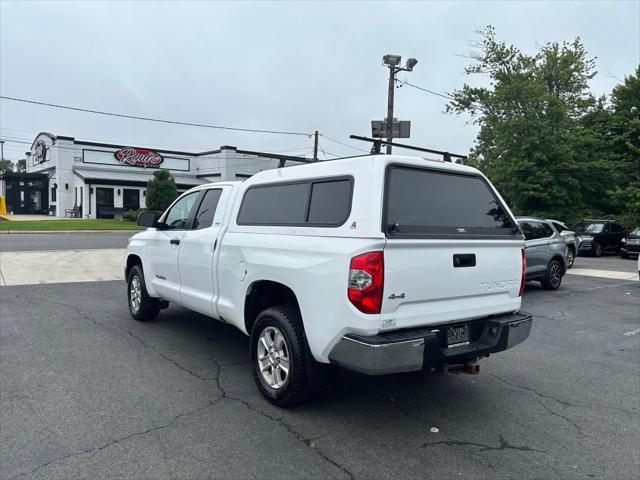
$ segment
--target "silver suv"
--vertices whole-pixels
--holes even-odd
[[[566,224],[557,220],[547,219],[558,232],[563,236],[568,247],[567,256],[567,269],[572,268],[579,248],[580,243],[580,239],[576,233],[568,228]]]
[[[540,281],[544,289],[555,290],[559,288],[567,268],[568,247],[563,236],[554,227],[551,222],[538,218],[516,217],[525,238],[526,274],[526,281]]]

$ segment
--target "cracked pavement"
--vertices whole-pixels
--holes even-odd
[[[411,374],[371,378],[343,371],[334,389],[317,395],[312,402],[286,411],[265,402],[255,387],[247,363],[248,339],[231,327],[173,306],[162,312],[155,323],[137,323],[128,316],[123,282],[102,282],[0,288],[0,479],[112,478],[167,479],[234,478],[598,478],[633,479],[640,470],[640,335],[623,336],[640,327],[640,284],[584,277],[566,277],[559,292],[545,292],[533,284],[527,288],[523,309],[535,314],[532,336],[523,345],[481,361],[481,375]]]

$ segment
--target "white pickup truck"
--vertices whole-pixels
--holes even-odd
[[[161,216],[149,211],[141,214],[138,223],[149,228],[130,239],[125,268],[129,309],[135,320],[152,320],[171,302],[235,326],[250,337],[250,363],[256,385],[268,400],[282,406],[300,402],[338,366],[371,375],[456,367],[475,374],[479,358],[513,347],[528,338],[532,321],[529,314],[519,313],[525,276],[524,241],[515,219],[494,187],[478,170],[458,164],[391,155],[369,155],[264,171],[243,182],[223,182],[199,186],[182,194]]]

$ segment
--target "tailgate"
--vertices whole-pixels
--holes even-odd
[[[383,224],[387,240],[384,252],[384,264],[385,274],[381,324],[383,329],[402,328],[456,321],[519,310],[520,305],[519,291],[521,282],[523,238],[513,216],[488,180],[475,170],[469,169],[454,171],[448,169],[391,164],[386,171]]]
[[[450,241],[446,242],[425,240],[389,240],[384,251],[385,273],[385,289],[382,307],[382,324],[394,328],[404,328],[455,321],[518,310],[520,306],[519,288],[521,279],[522,245],[520,241]]]

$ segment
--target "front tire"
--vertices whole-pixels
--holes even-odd
[[[288,306],[280,306],[266,309],[258,317],[251,330],[250,347],[251,368],[254,380],[261,393],[272,403],[281,407],[294,405],[302,402],[307,399],[311,391],[308,379],[307,370],[307,351],[301,316],[296,308]]]
[[[552,260],[549,264],[543,280],[541,280],[542,287],[547,290],[557,290],[561,284],[564,271],[563,267],[558,260]]]
[[[592,252],[594,257],[601,257],[603,252],[602,251],[602,247],[598,242],[594,242],[593,246],[592,247]]]
[[[135,265],[129,272],[127,279],[127,293],[129,309],[131,315],[135,320],[142,321],[150,321],[155,319],[163,305],[158,299],[150,297],[146,289],[143,272],[141,265]]]

